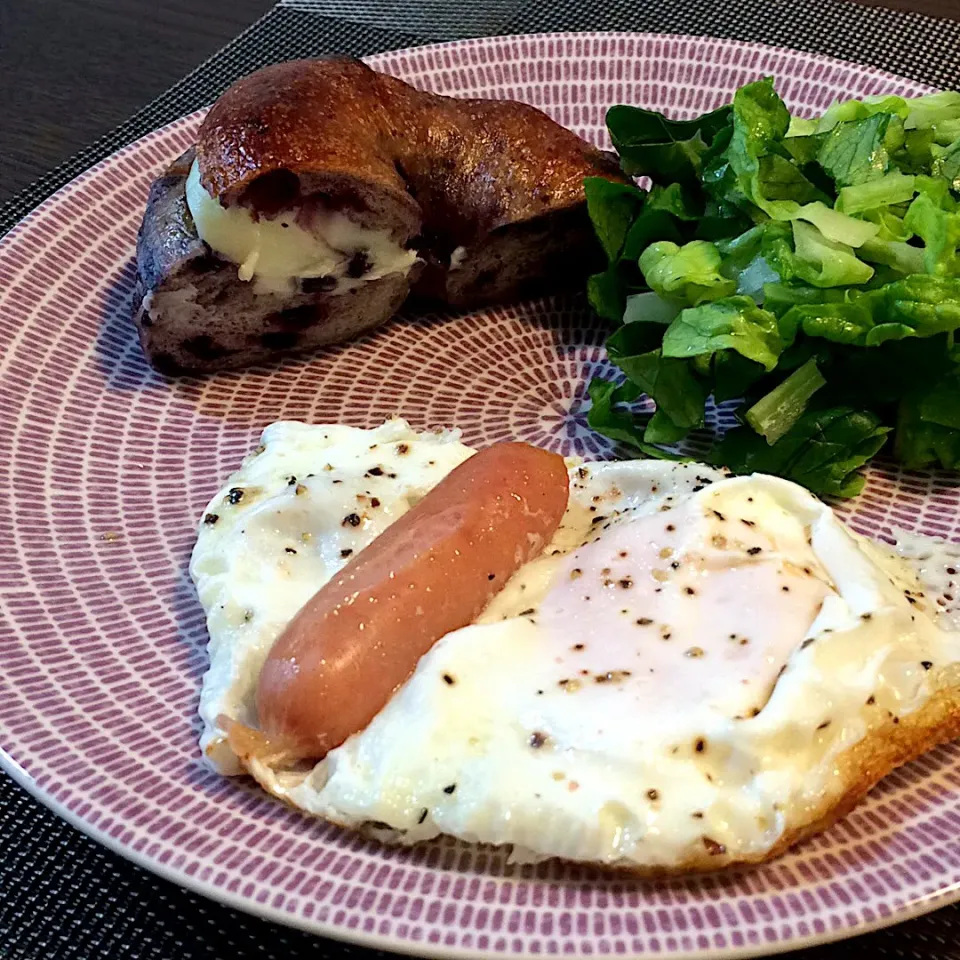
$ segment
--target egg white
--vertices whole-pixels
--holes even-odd
[[[838,785],[834,759],[888,718],[917,711],[932,695],[931,675],[960,660],[960,635],[940,630],[912,573],[902,562],[845,529],[828,508],[798,486],[772,477],[729,478],[701,465],[641,461],[571,465],[571,502],[561,528],[543,555],[519,571],[474,625],[451,633],[436,644],[376,718],[308,773],[277,772],[255,762],[251,770],[268,789],[298,807],[346,826],[378,823],[392,838],[409,844],[444,833],[470,841],[510,844],[526,858],[556,856],[605,864],[668,868],[714,850],[739,859],[762,854]],[[209,620],[212,656],[201,699],[206,754],[223,773],[240,770],[215,722],[221,712],[255,726],[253,694],[260,666],[274,639],[305,600],[346,562],[340,551],[360,548],[471,452],[451,434],[418,436],[399,420],[372,431],[278,423],[265,432],[263,447],[210,503],[219,520],[202,526],[191,569]],[[376,495],[381,503],[355,527],[343,520],[356,500]],[[396,476],[374,489],[368,472],[374,462]],[[290,469],[310,485],[298,494],[286,478]],[[310,533],[302,556],[299,533]]]
[[[292,421],[273,423],[262,433],[260,445],[214,496],[203,513],[189,569],[207,616],[210,666],[203,681],[199,711],[204,725],[200,743],[206,757],[218,771],[230,775],[244,772],[226,743],[216,718],[223,715],[250,725],[256,722],[254,695],[260,669],[274,641],[299,608],[358,552],[474,451],[460,443],[458,431],[417,434],[406,422],[394,418],[373,431],[339,425],[317,426]]]

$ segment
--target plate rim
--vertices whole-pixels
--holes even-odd
[[[179,887],[241,913],[338,942],[405,955],[442,960],[487,960],[494,956],[509,957],[528,956],[511,951],[452,946],[357,929],[279,909],[216,886],[129,847],[47,794],[25,768],[0,744],[0,767],[28,794],[79,832],[141,869]],[[661,41],[712,42],[747,51],[802,56],[819,62],[932,91],[937,87],[879,67],[795,47],[703,34],[618,30],[596,30],[498,34],[409,46],[365,55],[359,59],[377,68],[389,59],[451,49],[467,49],[497,42],[601,38],[643,38]],[[874,920],[761,944],[660,952],[667,960],[736,960],[781,954],[869,934],[919,917],[960,901],[960,881],[948,888],[913,899]],[[103,168],[142,148],[145,141],[199,120],[214,101],[148,131],[87,167],[25,214],[0,237],[0,250],[16,244],[24,230],[34,221],[69,196]],[[646,957],[648,953],[629,950],[618,955],[630,960]]]
[[[33,798],[84,835],[141,869],[192,893],[197,894],[235,911],[338,942],[430,960],[489,960],[493,955],[505,958],[528,956],[511,951],[497,952],[475,948],[450,947],[386,935],[352,930],[325,920],[308,919],[251,901],[236,894],[213,887],[197,877],[179,873],[168,865],[152,860],[138,851],[132,850],[94,825],[88,824],[53,798],[41,792],[33,778],[0,746],[0,767]],[[778,955],[855,938],[909,921],[960,901],[960,882],[947,892],[915,899],[899,911],[871,922],[772,943],[739,947],[709,948],[709,954],[701,950],[664,952],[659,955],[668,960],[739,960]],[[618,955],[626,960],[647,960],[649,953],[629,951]],[[584,954],[568,953],[572,958]]]

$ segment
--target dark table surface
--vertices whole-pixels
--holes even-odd
[[[0,0],[0,101],[3,105],[0,123],[0,203],[52,167],[125,119],[207,58],[272,6],[269,0],[47,0]]]
[[[269,0],[0,0],[0,203],[109,130],[172,85],[273,6]],[[237,960],[256,957],[376,957],[374,953],[318,940],[210,905],[198,905],[195,897],[165,882],[152,880],[133,890],[136,875],[119,871],[117,858],[81,837],[78,843],[73,829],[33,805],[34,801],[17,791],[11,804],[0,810],[0,958],[53,956],[50,945],[70,935],[51,929],[46,936],[26,936],[49,910],[43,902],[20,903],[11,914],[4,905],[4,885],[16,874],[18,858],[36,856],[39,845],[21,848],[14,839],[15,824],[27,814],[37,818],[47,836],[42,870],[57,871],[70,887],[82,892],[94,873],[114,892],[111,903],[77,903],[91,932],[86,945],[60,943],[55,956],[84,957],[109,928],[112,942],[127,945],[144,923],[154,930],[150,951],[136,954],[168,960],[199,956],[192,948],[204,941],[203,957],[213,956],[203,931],[181,923],[182,916],[232,932],[217,955]],[[919,921],[914,956],[937,958],[960,957],[933,918]],[[895,0],[886,6],[960,20],[960,0]],[[878,934],[850,945],[856,956],[864,946],[868,956]]]

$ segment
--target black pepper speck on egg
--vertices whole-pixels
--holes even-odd
[[[726,850],[725,846],[709,837],[705,836],[702,839],[704,846],[710,856],[717,856],[725,854]]]
[[[211,526],[217,523],[219,519],[218,515],[214,513],[206,513],[203,518],[203,524]]]
[[[344,517],[341,526],[351,526],[356,527],[360,525],[361,519],[359,515],[355,513],[351,513]]]

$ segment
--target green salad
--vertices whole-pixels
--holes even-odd
[[[609,263],[606,270],[589,278],[588,297],[597,314],[618,326],[607,341],[608,355],[625,377],[591,382],[590,426],[648,456],[681,459],[670,447],[704,424],[705,402],[738,400],[737,425],[714,444],[708,459],[737,473],[762,472],[788,477],[819,494],[850,498],[864,486],[859,469],[886,445],[905,468],[960,468],[960,230],[960,93],[944,92],[913,99],[889,96],[836,103],[819,119],[792,118],[769,78],[738,89],[732,104],[692,120],[676,121],[638,107],[613,106],[605,119],[625,173],[653,181],[650,190],[593,177],[585,181],[589,213]],[[656,403],[652,415],[631,406],[645,394]]]

